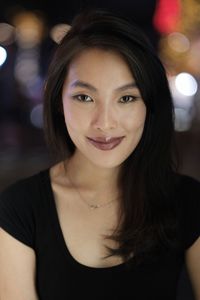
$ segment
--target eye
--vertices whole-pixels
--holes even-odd
[[[90,96],[82,94],[77,95],[71,97],[81,102],[91,102],[92,98]]]
[[[136,96],[135,96],[128,95],[124,96],[120,99],[124,99],[119,102],[123,103],[127,103],[135,101],[138,97]]]

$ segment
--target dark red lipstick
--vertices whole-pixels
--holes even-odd
[[[105,150],[111,150],[118,146],[121,142],[124,137],[124,136],[120,137],[97,137],[87,138],[91,144],[95,146],[97,148],[101,150],[107,151]]]

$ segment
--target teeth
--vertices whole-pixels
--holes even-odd
[[[111,137],[106,137],[106,141],[107,143],[110,139],[111,141]]]

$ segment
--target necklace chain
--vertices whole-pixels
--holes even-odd
[[[68,179],[76,192],[80,195],[79,196],[84,203],[92,210],[93,210],[103,207],[110,205],[110,204],[118,199],[119,198],[115,198],[111,200],[108,202],[100,204],[91,204],[86,201],[82,196],[80,192],[76,186],[75,186],[70,177],[68,173]],[[64,163],[65,172],[66,171],[66,167]]]

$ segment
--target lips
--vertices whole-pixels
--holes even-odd
[[[101,137],[87,138],[91,140],[92,140],[96,142],[103,143],[111,143],[123,138],[123,136],[121,137]]]
[[[89,141],[92,145],[101,150],[111,150],[118,146],[121,142],[124,137],[124,136],[122,137],[115,137],[111,138],[111,137],[108,138],[102,137],[88,138]]]

